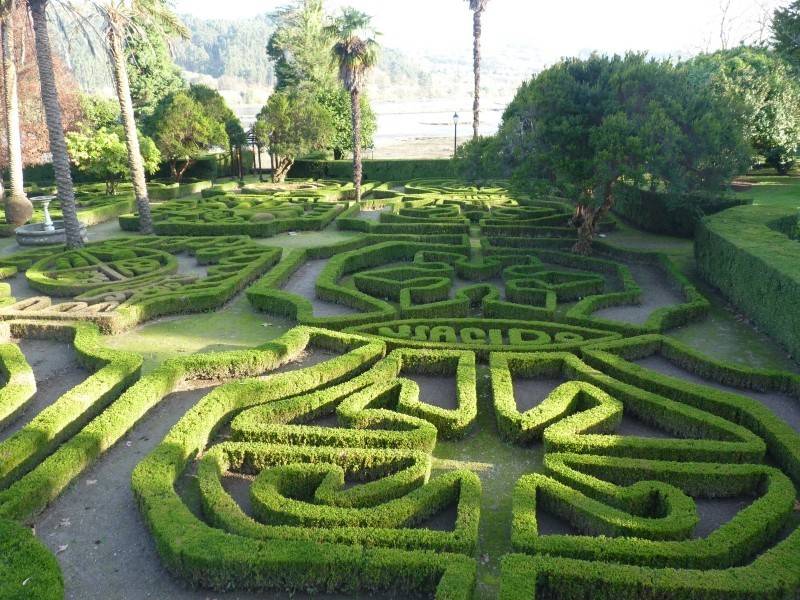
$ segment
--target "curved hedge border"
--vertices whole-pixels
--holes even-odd
[[[351,351],[318,366],[275,375],[263,380],[244,380],[217,388],[187,412],[155,450],[134,471],[132,486],[167,567],[192,583],[216,589],[307,589],[343,592],[401,587],[404,593],[425,592],[440,598],[470,598],[475,576],[475,561],[452,551],[470,552],[476,539],[479,484],[475,475],[462,471],[423,487],[430,465],[428,452],[375,446],[383,435],[385,444],[428,430],[435,436],[436,429],[426,421],[382,408],[401,401],[408,386],[400,380],[386,382],[386,369],[397,370],[409,357],[396,353],[366,372],[384,353],[384,345],[356,336],[299,328],[286,335],[326,337]],[[263,417],[263,410],[273,411],[280,421],[309,418],[334,407],[353,430],[330,430],[298,425],[293,438],[274,439],[282,433],[280,427],[266,428],[264,441],[234,441],[204,449],[213,431],[226,419],[239,413],[233,430],[244,436],[248,420]],[[221,471],[231,466],[259,474],[253,492],[257,507],[279,521],[264,528],[242,514],[218,483]],[[202,451],[205,456],[198,473],[207,514],[214,525],[232,528],[227,533],[196,518],[175,491],[174,483],[191,457]],[[415,521],[458,499],[457,530],[448,534],[386,527]],[[281,499],[284,494],[312,494],[333,506],[315,508]],[[365,477],[371,473],[384,477],[344,491],[341,487],[345,471]],[[343,436],[348,442],[317,447],[296,444],[300,441],[313,444],[316,436]],[[418,354],[416,359],[436,369],[441,359]],[[383,549],[379,545],[438,549],[434,551]],[[387,508],[364,508],[382,501],[388,502]],[[462,386],[474,385],[462,378]],[[259,411],[249,418],[247,410]],[[379,526],[363,529],[365,523]]]
[[[24,270],[32,286],[54,296],[71,297],[71,301],[55,304],[46,296],[18,301],[7,300],[0,309],[0,320],[33,319],[64,322],[71,322],[80,319],[95,323],[106,332],[118,332],[159,316],[207,311],[221,307],[280,260],[281,250],[262,246],[243,236],[202,238],[178,237],[145,237],[116,239],[89,245],[78,251],[66,251],[61,247],[42,248],[18,253],[0,260],[0,276],[9,277]],[[176,273],[178,266],[174,255],[181,253],[192,254],[200,265],[209,265],[206,278]],[[113,278],[106,277],[109,272],[113,272]]]

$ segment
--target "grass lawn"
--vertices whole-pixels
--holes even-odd
[[[754,204],[800,208],[800,175],[778,176],[766,175],[764,176],[754,176],[742,177],[741,180],[756,184],[752,188],[739,193],[744,197],[753,198]]]

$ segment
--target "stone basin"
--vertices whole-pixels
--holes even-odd
[[[17,243],[21,246],[40,246],[66,243],[66,236],[64,220],[53,220],[53,230],[46,230],[42,223],[36,223],[24,225],[16,229],[15,232]],[[84,241],[88,241],[87,234],[87,227],[85,223],[80,223],[80,228],[81,236]]]

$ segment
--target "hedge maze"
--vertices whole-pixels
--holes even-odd
[[[670,330],[705,317],[710,303],[662,254],[620,250],[599,240],[594,257],[574,256],[566,220],[570,208],[556,199],[515,198],[498,181],[476,190],[450,180],[373,184],[360,206],[347,199],[347,189],[327,183],[289,191],[209,189],[202,198],[166,202],[157,212],[158,236],[113,239],[75,251],[40,248],[1,259],[0,272],[7,280],[0,343],[0,429],[15,420],[36,392],[35,374],[15,341],[52,336],[72,343],[88,377],[0,442],[0,597],[59,598],[70,591],[55,557],[25,527],[169,395],[195,382],[207,388],[136,466],[131,475],[132,493],[163,566],[185,585],[207,590],[264,590],[406,598],[531,600],[548,598],[793,599],[800,589],[800,435],[800,376],[720,362],[674,340]],[[292,330],[256,348],[174,357],[142,375],[140,355],[106,348],[101,332],[120,332],[160,316],[220,309],[241,292],[255,310],[295,320]],[[279,238],[255,241],[233,230],[266,237],[307,227],[361,232],[333,245],[288,249]],[[18,301],[12,293],[28,286],[34,295]],[[653,273],[645,286],[636,273]]]

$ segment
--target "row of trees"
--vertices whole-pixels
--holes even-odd
[[[378,46],[370,17],[356,10],[345,8],[336,19],[330,19],[325,13],[322,0],[302,0],[276,13],[275,18],[278,25],[267,46],[268,53],[273,62],[277,80],[276,90],[259,113],[255,127],[256,140],[259,145],[269,147],[272,155],[273,181],[283,181],[297,156],[331,148],[335,158],[341,158],[346,151],[352,151],[356,197],[360,199],[362,173],[361,154],[371,143],[376,121],[365,94],[366,76],[378,61]]]
[[[68,0],[52,0],[88,35],[99,31],[111,68],[116,94],[116,107],[98,99],[82,102],[82,118],[78,121],[72,116],[69,129],[64,127],[63,98],[59,98],[59,87],[64,78],[55,76],[62,70],[51,48],[48,25],[49,0],[0,0],[0,33],[2,37],[5,138],[11,187],[5,198],[6,221],[20,225],[31,219],[32,207],[24,192],[22,178],[23,156],[16,65],[15,31],[26,32],[25,22],[30,19],[36,52],[36,74],[49,142],[46,148],[38,147],[39,157],[49,148],[69,248],[82,245],[70,165],[106,181],[108,193],[115,193],[119,180],[130,177],[143,233],[153,233],[145,174],[155,172],[163,159],[168,163],[174,180],[179,182],[197,158],[212,148],[229,148],[241,165],[241,146],[247,143],[246,136],[238,120],[218,92],[203,86],[186,86],[169,56],[168,39],[188,34],[171,10],[167,0],[95,0],[73,3]],[[27,137],[35,143],[37,135]]]
[[[18,9],[27,10],[32,22],[41,99],[46,123],[58,196],[64,219],[68,248],[82,245],[69,155],[56,78],[56,63],[53,58],[47,15],[50,0],[3,0],[0,4],[0,24],[3,52],[4,107],[11,190],[5,197],[6,218],[12,223],[21,224],[29,220],[33,209],[22,188],[22,153],[20,131],[19,92],[17,84],[13,18]],[[142,37],[158,35],[167,36],[182,33],[182,28],[164,0],[92,0],[91,7],[101,23],[105,49],[111,63],[120,111],[121,130],[101,132],[105,145],[117,144],[124,139],[128,169],[141,219],[143,233],[153,233],[139,133],[135,119],[128,70],[127,44]],[[80,149],[78,161],[85,161],[96,149],[75,139],[72,146]]]

